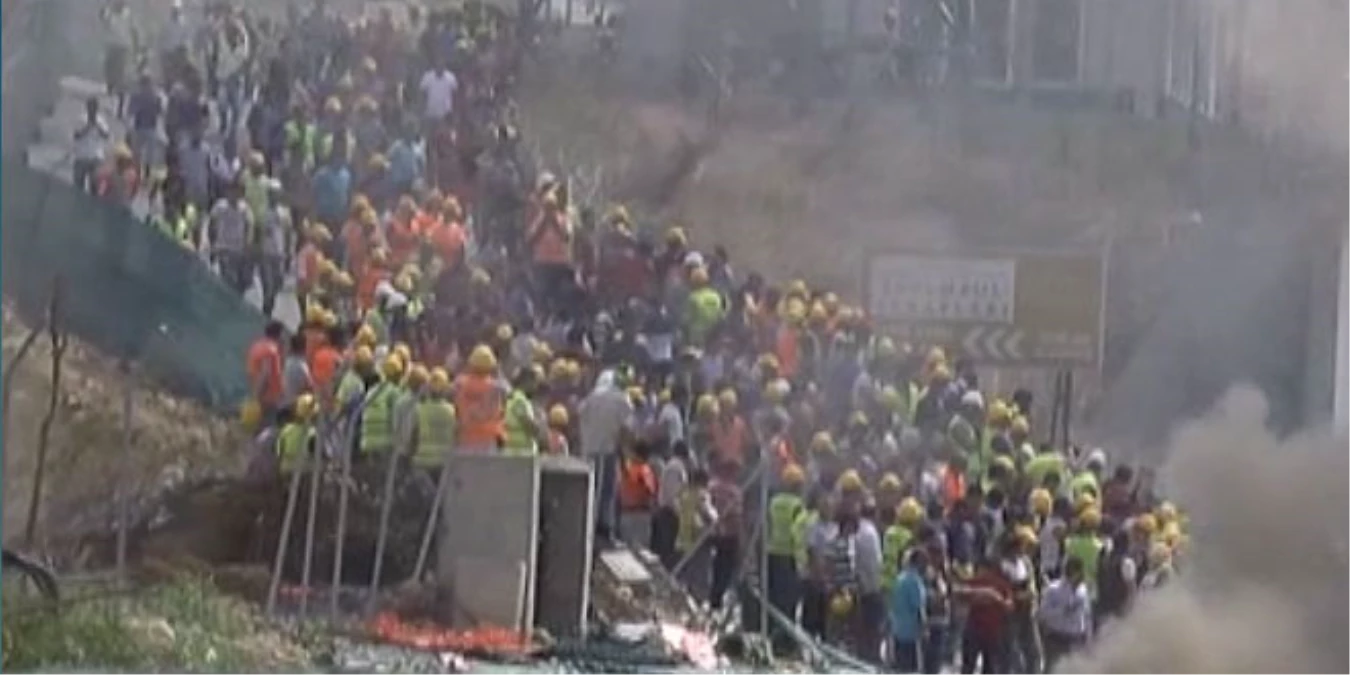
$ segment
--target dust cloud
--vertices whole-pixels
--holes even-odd
[[[1241,387],[1230,390],[1208,414],[1181,427],[1171,438],[1166,459],[1159,472],[1161,487],[1189,514],[1191,542],[1182,562],[1186,572],[1175,584],[1144,598],[1129,617],[1106,627],[1100,640],[1090,650],[1065,662],[1059,672],[1101,673],[1154,672],[1347,672],[1350,666],[1345,637],[1350,630],[1346,599],[1349,592],[1346,532],[1350,528],[1347,442],[1322,429],[1281,440],[1266,430],[1267,405],[1256,389]]]

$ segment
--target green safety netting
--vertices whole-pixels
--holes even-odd
[[[38,320],[46,313],[55,280],[60,279],[63,288],[61,321],[72,333],[115,358],[130,359],[145,374],[169,390],[223,411],[237,405],[247,394],[247,381],[243,366],[244,353],[265,322],[261,313],[226,288],[196,257],[126,210],[100,201],[51,176],[33,170],[18,160],[6,160],[3,167],[2,265],[4,293],[29,320]]]

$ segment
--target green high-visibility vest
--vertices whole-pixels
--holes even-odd
[[[1095,600],[1097,596],[1097,585],[1099,562],[1100,555],[1104,547],[1103,543],[1096,535],[1077,533],[1066,537],[1064,548],[1066,561],[1075,558],[1081,560],[1084,571],[1084,576],[1091,597]]]
[[[780,492],[771,499],[769,505],[769,514],[767,551],[769,555],[794,556],[794,545],[793,528],[804,505],[802,497],[792,492]]]
[[[355,398],[364,394],[365,390],[365,384],[361,377],[351,368],[347,368],[339,381],[335,397],[339,406],[345,406]]]
[[[315,431],[311,424],[298,422],[291,422],[284,427],[278,435],[276,442],[276,451],[279,465],[282,471],[293,471],[299,464],[301,458],[310,451],[309,444],[315,437]]]
[[[1060,473],[1062,481],[1064,469],[1064,457],[1058,452],[1049,452],[1040,454],[1028,461],[1023,471],[1029,480],[1032,487],[1039,487],[1043,484],[1045,476],[1053,472]]]
[[[438,399],[429,399],[418,402],[417,407],[418,443],[413,462],[418,466],[429,467],[437,467],[441,465],[445,456],[453,449],[457,423],[455,410],[449,402]]]
[[[529,455],[537,453],[537,441],[529,425],[529,421],[533,416],[533,407],[528,397],[521,391],[517,389],[512,391],[507,400],[504,413],[504,436],[503,451],[507,454]]]
[[[376,309],[372,309],[366,313],[365,322],[375,333],[378,342],[383,343],[388,342],[389,338],[388,327],[387,322],[380,311]]]
[[[914,532],[909,528],[899,524],[894,524],[887,528],[883,536],[882,549],[883,560],[882,575],[882,582],[883,588],[890,589],[900,571],[900,566],[902,558],[914,540]]]
[[[1084,492],[1089,492],[1095,497],[1100,497],[1100,490],[1096,476],[1090,471],[1084,470],[1072,478],[1069,483],[1071,497],[1076,501]]]
[[[912,425],[916,415],[919,402],[926,393],[926,388],[911,380],[908,384],[908,389],[909,395],[907,403],[907,413],[908,417],[905,422]]]
[[[810,529],[819,519],[819,512],[815,510],[802,509],[793,523],[792,534],[794,554],[799,572],[807,573],[809,561],[807,535]]]
[[[368,393],[368,399],[363,409],[361,422],[360,439],[361,450],[366,453],[380,453],[393,451],[393,431],[394,405],[399,396],[399,387],[391,383],[381,382]]]
[[[295,156],[299,156],[303,167],[307,169],[312,166],[314,158],[316,127],[312,124],[290,120],[285,125],[284,130],[288,152]]]

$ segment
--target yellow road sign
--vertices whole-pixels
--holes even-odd
[[[880,331],[917,343],[946,345],[981,362],[1037,365],[1100,366],[1104,335],[1105,267],[1101,252],[993,252],[968,255],[912,252],[873,255],[866,265],[864,286],[868,313]]]

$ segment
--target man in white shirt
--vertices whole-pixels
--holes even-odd
[[[875,515],[874,511],[860,520],[854,546],[855,558],[855,569],[859,586],[860,629],[858,633],[858,654],[869,663],[879,664],[881,657],[880,649],[886,613],[885,600],[881,589],[883,570],[882,541],[872,519]]]
[[[657,503],[652,525],[652,550],[662,561],[669,570],[678,562],[679,554],[675,545],[679,526],[678,501],[689,480],[688,470],[689,452],[687,444],[681,440],[672,444],[670,454],[661,465],[658,481]]]
[[[596,479],[596,516],[600,533],[612,533],[617,520],[618,450],[630,430],[628,426],[634,412],[633,404],[628,396],[618,384],[613,369],[601,373],[592,392],[581,401],[578,410],[578,422],[581,454],[593,462]]]
[[[1064,565],[1064,576],[1053,581],[1042,592],[1039,610],[1046,672],[1053,672],[1056,663],[1073,650],[1082,646],[1087,640],[1092,622],[1092,607],[1088,589],[1084,579],[1083,562],[1077,558],[1069,558]]]
[[[99,102],[97,98],[91,98],[86,101],[86,118],[84,124],[74,132],[73,182],[77,188],[93,194],[95,187],[95,175],[104,161],[109,143],[112,137],[109,129],[99,112]]]
[[[429,124],[435,124],[443,121],[453,113],[454,99],[459,85],[456,77],[447,64],[443,63],[427,71],[421,78],[420,89],[424,98],[424,106],[425,118]]]

